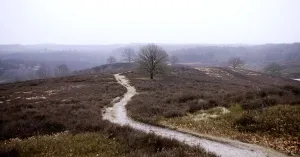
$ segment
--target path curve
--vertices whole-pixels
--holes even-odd
[[[269,149],[254,145],[244,143],[237,141],[229,140],[224,142],[224,140],[220,141],[214,140],[209,140],[205,138],[201,138],[197,136],[169,129],[151,125],[136,121],[127,116],[127,112],[125,106],[131,99],[137,93],[135,88],[129,84],[129,82],[124,75],[118,74],[114,75],[118,83],[127,88],[127,92],[126,92],[121,100],[115,103],[114,103],[112,107],[107,107],[104,112],[103,119],[107,120],[113,123],[121,125],[127,125],[137,130],[142,131],[148,133],[153,133],[160,136],[171,139],[174,139],[189,145],[192,146],[199,146],[210,152],[212,152],[222,157],[272,157],[281,157],[286,156],[270,149]],[[213,137],[216,139],[217,137]]]

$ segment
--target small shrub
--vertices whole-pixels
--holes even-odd
[[[259,123],[257,117],[256,119],[257,113],[257,112],[245,111],[239,119],[237,119],[235,123],[236,123],[237,127],[240,131],[245,131],[254,132],[258,130],[257,125],[255,124]]]
[[[247,102],[242,104],[242,108],[245,109],[254,109],[261,108],[263,105],[263,100],[260,98],[256,98],[258,99],[250,100]]]
[[[245,111],[240,118],[236,120],[235,124],[237,128],[241,131],[260,132],[267,132],[274,135],[286,134],[300,137],[300,106],[280,105],[276,105],[278,106],[274,106],[267,108],[256,110]]]
[[[42,132],[49,133],[60,132],[65,130],[66,128],[63,124],[55,122],[53,122],[49,121],[51,122],[46,122],[41,125],[40,127]]]
[[[178,102],[180,103],[184,103],[188,101],[197,99],[199,97],[196,95],[194,95],[190,93],[191,94],[184,94],[179,97],[178,98]]]
[[[191,103],[189,106],[188,112],[193,113],[199,110],[203,109],[203,106],[200,104],[195,103]]]
[[[14,149],[3,151],[5,150],[0,150],[0,156],[3,157],[19,157],[20,155],[19,156],[19,152],[16,148],[12,148]]]
[[[190,104],[188,105],[189,107],[188,112],[193,113],[198,111],[199,110],[205,109],[208,108],[208,102],[206,100],[200,99],[196,102],[193,101],[187,104]]]
[[[250,99],[254,99],[255,97],[255,92],[251,91],[245,93],[245,98],[249,100]]]
[[[249,100],[248,102],[244,103],[243,103],[242,107],[245,109],[259,109],[271,106],[277,105],[280,101],[280,100],[279,96],[278,96],[272,95],[274,96],[267,96],[263,98],[257,98],[253,100]]]
[[[283,89],[291,92],[296,95],[299,95],[300,93],[300,88],[294,87],[296,86],[287,85],[282,87]]]
[[[284,95],[284,91],[281,90],[276,88],[267,88],[260,90],[257,95],[263,98],[264,97],[271,95],[275,95],[282,96]]]
[[[209,106],[212,108],[218,106],[218,104],[217,100],[211,99],[208,101]]]
[[[40,84],[37,80],[36,82],[33,82],[29,83],[29,86],[36,86]]]
[[[267,107],[276,105],[279,101],[280,97],[279,99],[279,96],[274,96],[276,95],[272,96],[268,96],[262,99],[263,103],[263,106],[261,107]]]
[[[170,110],[163,114],[164,116],[164,117],[168,118],[179,117],[184,115],[185,113],[183,111],[177,110]]]

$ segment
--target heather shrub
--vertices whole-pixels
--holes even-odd
[[[287,134],[300,137],[300,106],[282,105],[276,105],[278,106],[273,106],[271,107],[258,110],[252,110],[244,111],[244,112],[240,118],[236,120],[235,124],[237,128],[241,131],[258,132],[266,132],[274,135]]]

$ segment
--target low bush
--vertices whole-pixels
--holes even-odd
[[[171,109],[167,111],[162,115],[167,118],[170,118],[182,116],[186,113],[183,111],[177,110],[173,110]]]
[[[250,100],[247,102],[242,104],[242,107],[245,109],[259,109],[271,106],[277,105],[280,101],[280,97],[275,95],[270,95],[272,96],[267,96],[262,98],[258,98],[251,100]]]
[[[236,120],[235,124],[237,128],[241,131],[258,132],[266,132],[270,134],[272,134],[276,136],[282,134],[287,134],[300,137],[300,131],[299,133],[300,127],[300,106],[280,105],[276,105],[278,106],[273,106],[271,107],[258,110],[254,110],[244,111],[244,112],[240,118]]]
[[[116,126],[118,127],[113,127],[107,130],[112,135],[111,138],[113,138],[124,146],[124,153],[126,154],[130,154],[130,156],[134,156],[143,154],[142,157],[146,154],[150,155],[151,154],[157,154],[157,156],[176,156],[176,154],[181,154],[184,156],[195,156],[199,155],[204,156],[214,156],[210,153],[205,153],[204,149],[198,148],[189,148],[186,146],[181,144],[180,142],[159,137],[153,134],[147,134],[136,131],[133,131],[131,128],[127,127],[120,127]],[[138,150],[140,151],[136,151],[132,152],[132,150]]]
[[[261,108],[263,105],[263,100],[261,98],[257,98],[257,99],[250,100],[247,102],[242,104],[242,107],[245,109],[252,109]]]
[[[299,95],[300,93],[300,88],[294,86],[288,85],[282,87],[283,89],[291,92],[296,95]]]
[[[201,110],[205,109],[210,108],[211,104],[210,105],[210,101],[207,101],[203,99],[199,99],[199,100],[190,101],[188,104],[188,108],[189,106],[188,112],[193,113],[198,111]]]

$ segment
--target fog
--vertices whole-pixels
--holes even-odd
[[[162,47],[170,56],[179,58],[179,64],[191,66],[228,66],[228,61],[232,58],[239,58],[245,63],[243,68],[262,71],[266,65],[273,63],[280,64],[282,76],[290,78],[300,78],[300,19],[299,0],[212,0],[163,0],[60,0],[0,0],[0,83],[66,76],[76,74],[80,71],[88,72],[106,67],[111,68],[110,64],[99,66],[107,63],[107,58],[114,58],[118,64],[114,64],[117,69],[124,66],[124,60],[121,53],[127,48],[132,48],[137,54],[141,46],[149,43],[154,43]],[[130,65],[126,67],[136,67]]]
[[[300,9],[299,11],[300,1],[296,0],[230,0],[224,1],[218,0],[141,0],[62,0],[0,0],[0,7],[1,12],[0,17],[0,44],[43,44],[47,43],[58,44],[107,44],[142,43],[171,43],[175,44],[182,43],[223,44],[252,44],[275,43],[291,43],[300,41],[300,21],[299,21]]]

